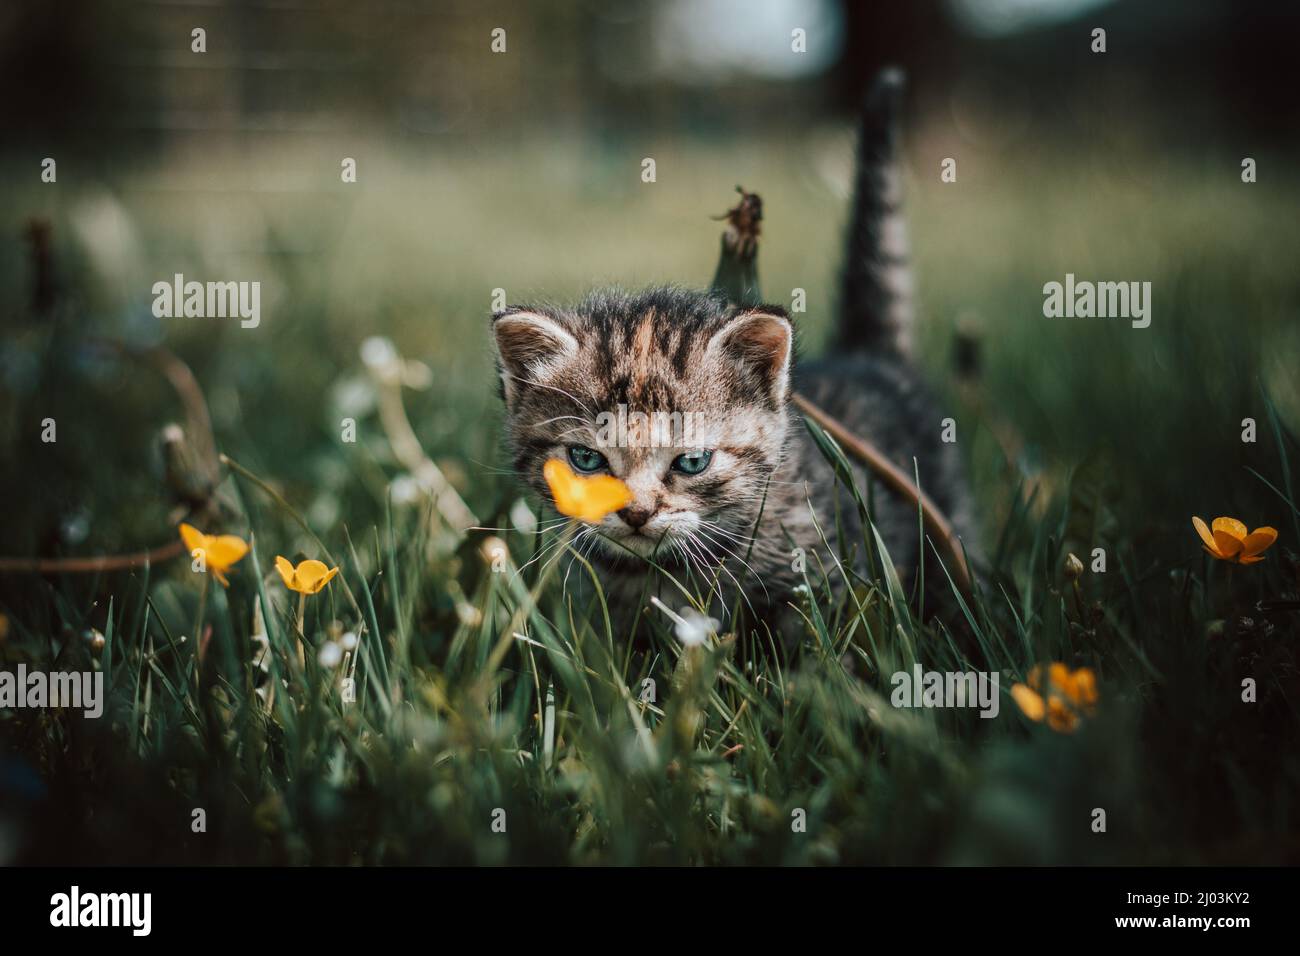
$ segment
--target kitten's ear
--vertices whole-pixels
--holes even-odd
[[[576,338],[555,319],[533,312],[513,310],[495,314],[492,325],[502,377],[504,397],[507,405],[512,405],[521,385],[540,380],[551,370],[577,354],[578,344]]]
[[[710,339],[707,352],[721,361],[732,363],[752,386],[762,390],[772,407],[778,408],[785,402],[789,389],[790,369],[793,347],[793,331],[789,319],[781,308],[764,306],[761,310],[742,311],[731,319]]]

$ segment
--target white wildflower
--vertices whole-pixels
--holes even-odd
[[[342,659],[343,651],[339,644],[332,641],[328,641],[321,646],[318,655],[318,661],[323,668],[332,669],[338,666]]]

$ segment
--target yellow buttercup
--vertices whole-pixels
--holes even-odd
[[[1062,733],[1072,733],[1076,728],[1081,716],[1092,716],[1098,697],[1096,679],[1092,670],[1086,667],[1071,671],[1064,663],[1056,662],[1049,665],[1045,687],[1041,666],[1035,665],[1028,673],[1027,684],[1015,683],[1011,689],[1012,698],[1027,717],[1036,722],[1042,722],[1045,717],[1052,730]]]
[[[249,545],[239,537],[231,535],[208,535],[185,522],[179,526],[180,537],[192,556],[196,551],[202,552],[204,565],[216,578],[223,587],[229,587],[225,573],[248,553]]]
[[[564,461],[552,458],[545,463],[543,473],[553,495],[557,510],[562,514],[592,524],[598,523],[608,514],[625,507],[632,502],[632,495],[626,484],[611,475],[579,476]]]
[[[338,572],[338,567],[330,569],[323,562],[313,559],[306,559],[296,567],[285,557],[277,556],[275,560],[277,568],[285,584],[289,589],[304,595],[312,595],[321,591]]]
[[[1246,525],[1234,518],[1220,517],[1215,519],[1209,528],[1200,517],[1192,516],[1193,525],[1204,543],[1204,549],[1218,559],[1241,564],[1253,564],[1265,559],[1260,554],[1274,543],[1278,535],[1276,529],[1265,526],[1248,533]]]

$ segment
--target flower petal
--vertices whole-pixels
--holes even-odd
[[[281,576],[285,586],[292,590],[296,590],[295,571],[294,567],[290,561],[282,556],[276,556],[275,563],[276,567]]]
[[[298,565],[295,573],[297,589],[306,594],[315,594],[320,590],[331,575],[328,567],[321,561],[314,559],[307,559]]]
[[[1219,556],[1225,559],[1235,558],[1242,551],[1242,538],[1236,537],[1226,531],[1216,527],[1213,533],[1214,535]]]
[[[1096,703],[1098,696],[1095,674],[1090,668],[1084,667],[1076,670],[1072,676],[1072,685],[1070,693],[1071,700],[1077,705],[1088,707]]]
[[[564,462],[557,459],[550,459],[544,464],[543,475],[552,493],[558,511],[569,516],[577,505],[577,486],[576,477]]]
[[[329,570],[323,578],[319,581],[314,593],[316,593],[323,589],[339,572],[339,567],[334,568]]]
[[[622,509],[631,503],[632,497],[630,491],[622,481],[612,476],[598,475],[584,480],[584,512],[582,520],[592,523],[597,523],[610,513]]]
[[[195,550],[207,550],[208,536],[204,534],[188,523],[182,523],[179,527],[180,535],[187,549],[191,553]]]
[[[1266,526],[1256,529],[1243,540],[1243,554],[1248,555],[1256,555],[1270,547],[1276,540],[1278,536],[1277,530],[1271,527]]]
[[[1043,698],[1024,684],[1016,683],[1011,687],[1010,694],[1025,716],[1036,722],[1042,721],[1046,710]]]
[[[1054,689],[1062,693],[1072,696],[1072,679],[1069,669],[1064,663],[1055,662],[1049,665],[1049,690]]]
[[[1267,559],[1261,555],[1254,556],[1244,555],[1238,558],[1238,563],[1244,565],[1248,565],[1261,562]]]
[[[207,559],[210,565],[224,569],[240,561],[247,553],[249,549],[248,544],[237,536],[229,535],[223,535],[210,540],[207,550]]]
[[[1211,527],[1214,532],[1225,532],[1235,539],[1240,540],[1245,538],[1248,532],[1247,527],[1240,521],[1236,519],[1227,517],[1219,517],[1214,520]]]
[[[1050,698],[1048,712],[1048,724],[1051,729],[1060,733],[1071,733],[1075,730],[1079,717],[1058,698]]]
[[[567,464],[559,459],[550,459],[544,464],[543,474],[552,493],[557,510],[564,515],[592,524],[600,522],[605,516],[626,506],[632,499],[630,491],[622,481],[610,475],[581,476],[574,473]]]
[[[1197,532],[1205,544],[1206,548],[1213,554],[1217,555],[1217,546],[1210,530],[1203,520],[1196,516],[1193,516],[1192,521]]]

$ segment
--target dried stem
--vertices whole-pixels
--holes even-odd
[[[154,367],[168,380],[184,406],[192,440],[200,455],[208,494],[198,505],[190,510],[190,515],[203,513],[211,504],[219,475],[215,443],[206,401],[197,380],[186,363],[173,353],[162,347],[134,351],[120,342],[109,340],[93,340],[95,344],[125,358],[142,361]],[[57,573],[92,573],[129,569],[163,562],[176,557],[184,551],[182,541],[176,540],[144,551],[85,557],[45,558],[22,558],[0,557],[0,572]]]
[[[377,375],[380,419],[394,454],[398,460],[431,495],[438,512],[460,538],[479,521],[440,469],[425,453],[408,419],[402,399],[400,377]]]

